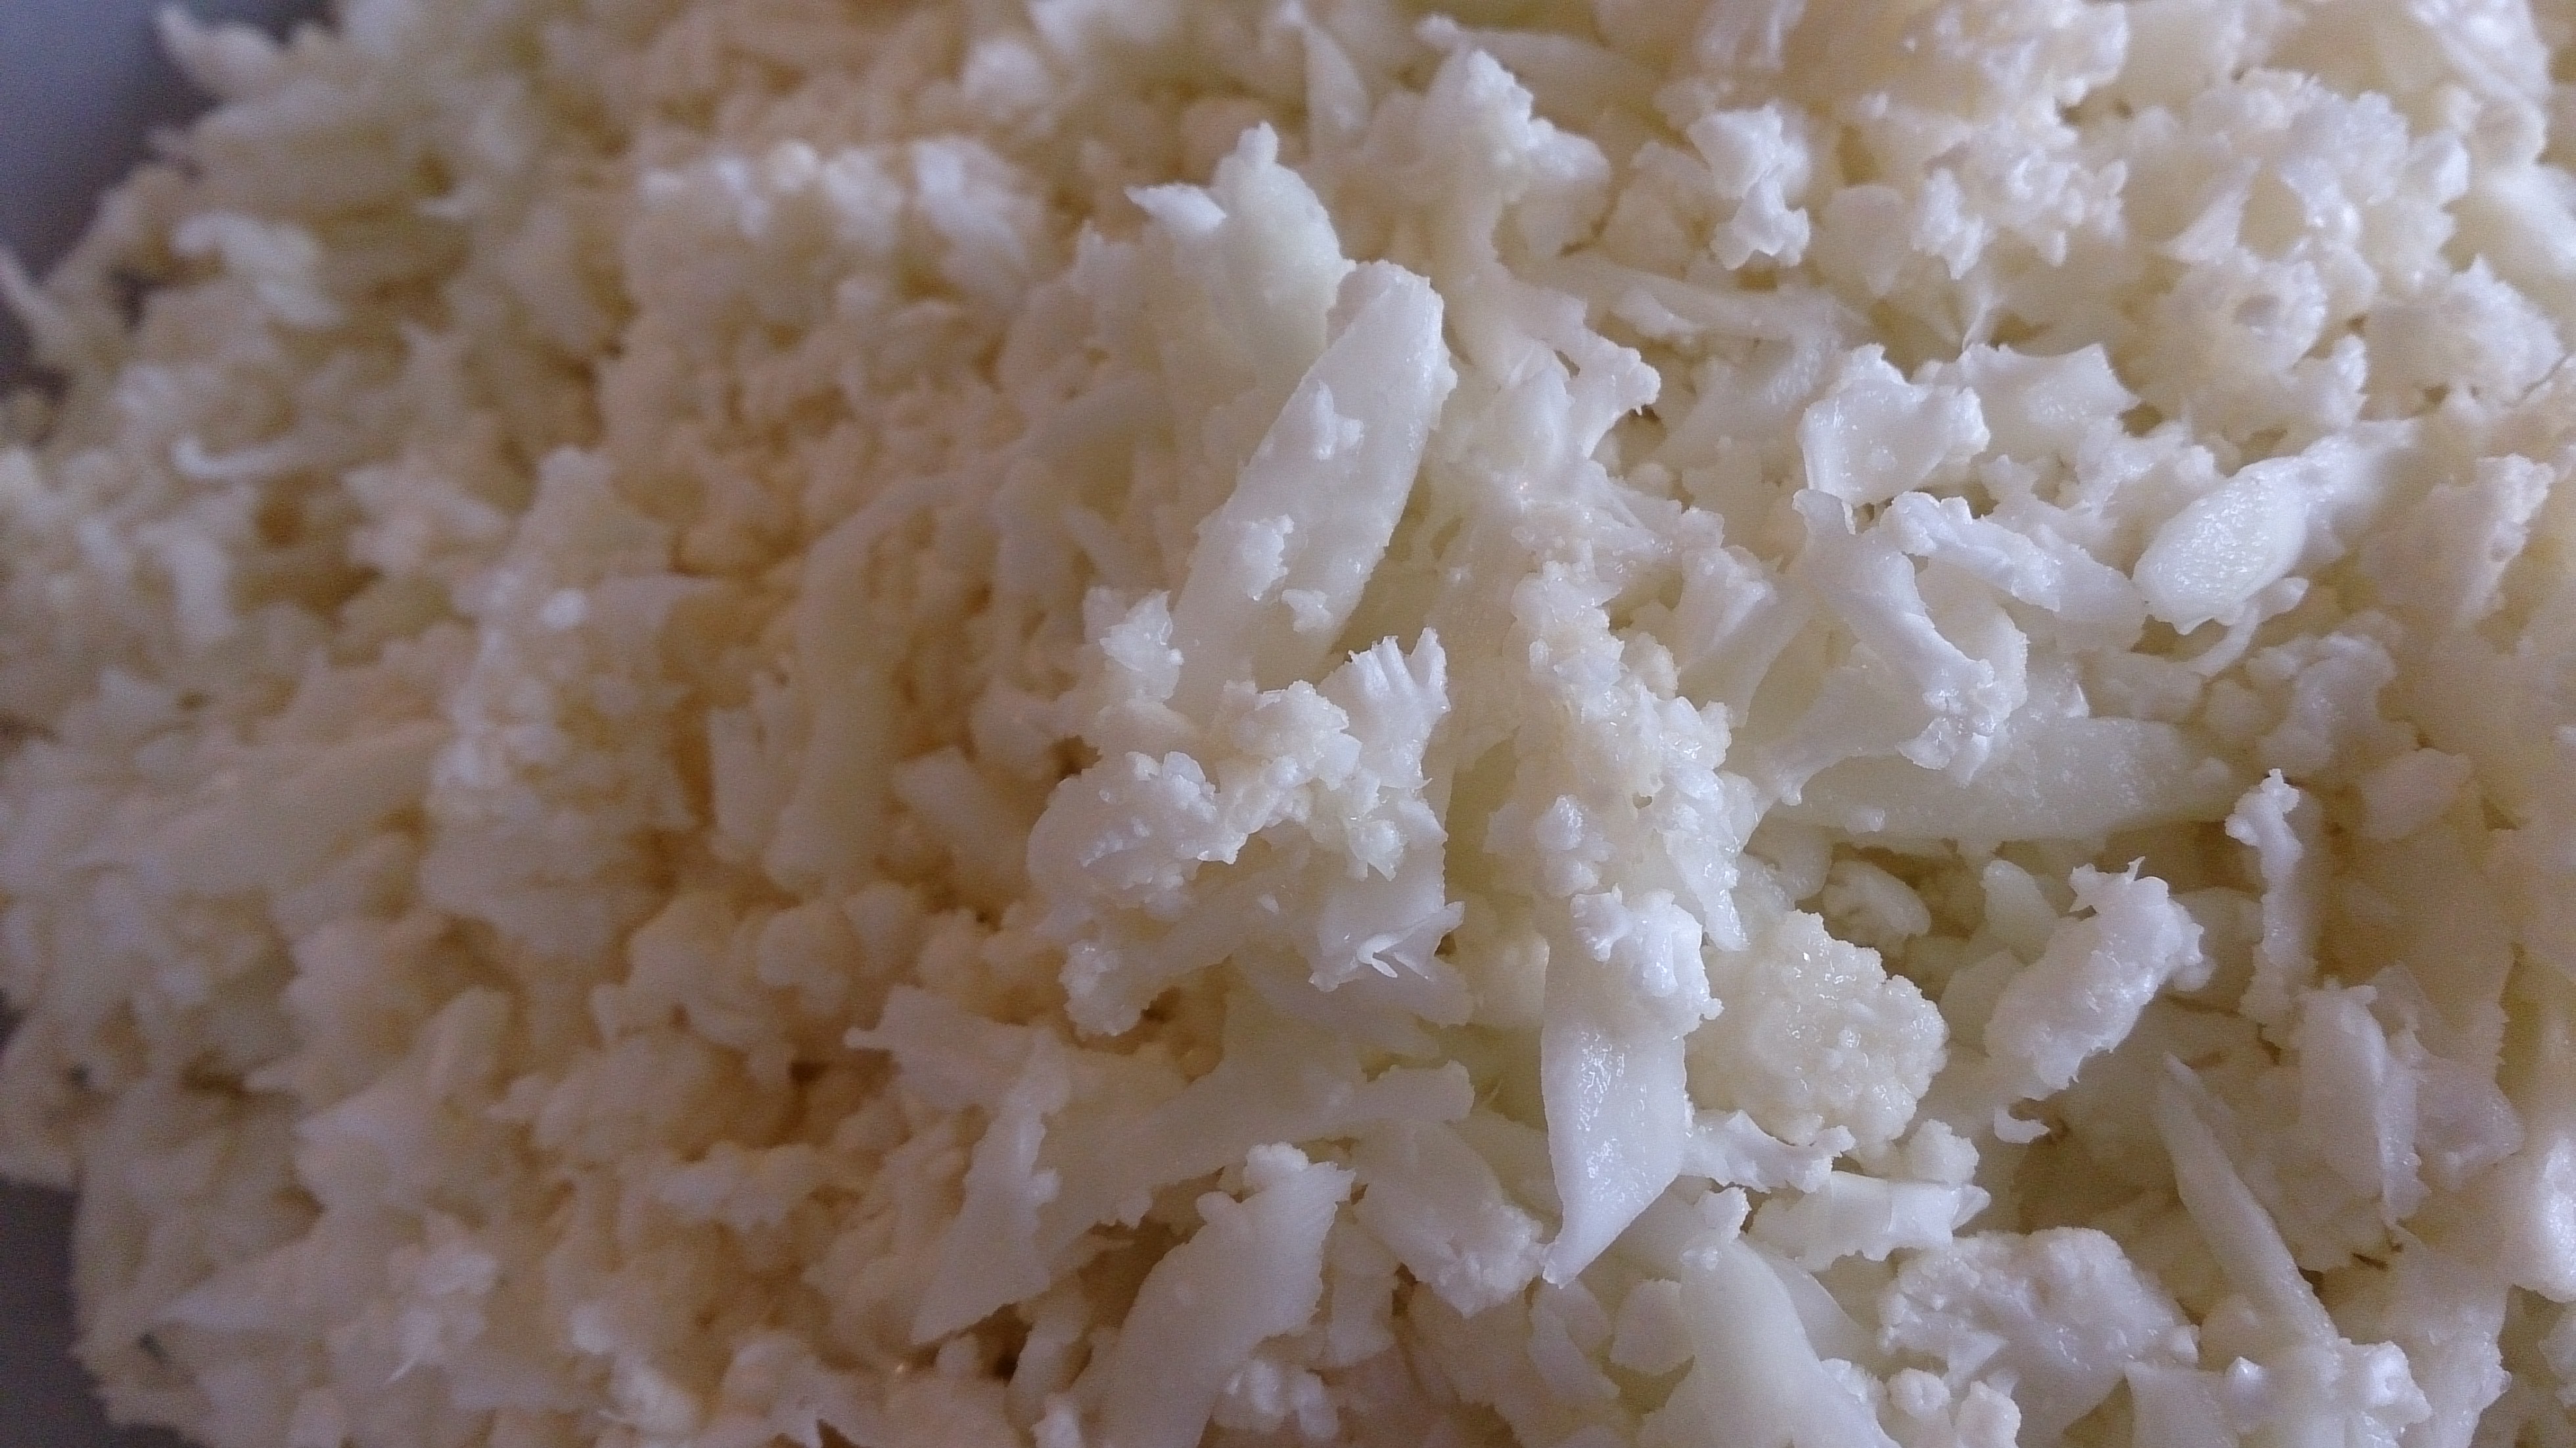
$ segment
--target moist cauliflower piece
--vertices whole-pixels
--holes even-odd
[[[0,265],[53,380],[0,404],[0,1172],[79,1190],[80,1352],[114,1411],[223,1448],[1694,1448],[2087,1448],[2564,1443],[2576,1342],[2576,507],[2576,251],[2564,5],[2505,0],[1724,0],[1077,0],[863,7],[807,0],[356,0],[286,42],[171,14],[164,40],[220,104],[110,198],[83,245],[41,281]]]
[[[1747,950],[1717,959],[1712,974],[1722,1012],[1691,1040],[1697,1073],[1711,1107],[1743,1110],[1767,1131],[1785,1140],[1803,1143],[1828,1130],[1841,1129],[1857,1147],[1881,1148],[1905,1130],[1943,1060],[1945,1033],[1939,1013],[1911,981],[1885,973],[1874,950],[1831,938],[1819,917],[1802,911],[1786,915]]]
[[[2196,1344],[2171,1300],[2135,1267],[2111,1238],[2089,1228],[2056,1228],[2028,1235],[1980,1233],[1931,1248],[1911,1258],[1885,1292],[1878,1312],[1886,1350],[1933,1359],[1953,1392],[1983,1380],[2012,1397],[2026,1433],[2042,1440],[2060,1433],[2111,1394],[2134,1364],[2169,1365],[2193,1361]]]

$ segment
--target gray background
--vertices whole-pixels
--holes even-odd
[[[150,131],[183,121],[204,103],[160,52],[152,21],[163,0],[0,0],[0,241],[37,273],[75,240],[88,222],[94,197],[146,154]],[[323,10],[322,0],[184,0],[183,8],[202,17],[252,20],[274,30]],[[0,378],[16,379],[24,366],[24,333],[0,306]]]
[[[151,21],[159,0],[0,0],[0,242],[37,274],[74,241],[88,220],[95,195],[145,155],[149,131],[182,121],[202,103],[159,52]],[[175,1448],[181,1440],[162,1432],[109,1429],[90,1396],[86,1378],[68,1356],[71,1331],[67,1291],[69,1202],[60,1195],[0,1186],[0,1448]],[[320,11],[320,0],[185,0],[198,16],[250,19],[273,28]],[[25,338],[14,317],[0,307],[0,390],[26,379]]]

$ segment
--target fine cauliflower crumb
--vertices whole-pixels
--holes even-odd
[[[284,42],[170,13],[164,43],[219,105],[121,188],[50,277],[0,276],[59,384],[0,411],[0,1172],[79,1191],[79,1349],[113,1412],[221,1447],[1682,1448],[2566,1444],[2576,1360],[2576,516],[2555,486],[2576,461],[2576,199],[2556,75],[2576,17],[2560,0],[1909,0],[1902,4],[1083,0],[858,8],[815,0],[354,0]]]

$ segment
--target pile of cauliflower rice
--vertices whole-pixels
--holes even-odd
[[[44,282],[4,275],[60,385],[0,409],[0,983],[18,1020],[0,1060],[0,1168],[77,1191],[81,1351],[113,1410],[223,1448],[1291,1448],[1989,1448],[2576,1445],[2576,622],[2576,215],[2567,0],[1964,0],[966,0],[355,0],[287,42],[168,17],[167,44],[222,105],[110,197],[83,246]]]

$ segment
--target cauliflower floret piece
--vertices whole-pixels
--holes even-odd
[[[2226,1370],[2223,1398],[2229,1419],[2247,1426],[2296,1425],[2319,1440],[2362,1445],[2396,1445],[2404,1428],[2425,1421],[2434,1411],[2412,1374],[2405,1350],[2391,1342],[2361,1344],[2343,1336],[2313,1288],[2301,1275],[2276,1222],[2248,1188],[2207,1117],[2215,1107],[2206,1087],[2182,1064],[2169,1056],[2153,1110],[2175,1172],[2177,1193],[2229,1285],[2238,1290],[2247,1349]]]
[[[1887,975],[1875,951],[1832,938],[1816,915],[1793,911],[1745,952],[1717,952],[1712,978],[1725,1012],[1691,1037],[1693,1094],[1706,1106],[1747,1111],[1763,1129],[1789,1142],[1802,1142],[1831,1127],[1845,1127],[1864,1151],[1885,1144],[1903,1132],[1944,1058],[1945,1029],[1938,1011],[1911,981]]]
[[[1312,1161],[1291,1146],[1256,1147],[1247,1159],[1241,1200],[1214,1191],[1199,1198],[1203,1226],[1188,1241],[1166,1253],[1145,1278],[1104,1371],[1106,1386],[1102,1420],[1107,1440],[1140,1448],[1183,1448],[1198,1440],[1230,1381],[1249,1363],[1262,1340],[1300,1328],[1313,1316],[1323,1297],[1326,1237],[1353,1181],[1348,1169]]]
[[[1469,1317],[1520,1292],[1537,1275],[1542,1254],[1539,1222],[1506,1195],[1492,1167],[1448,1126],[1429,1122],[1389,1122],[1362,1137],[1355,1160],[1365,1191],[1354,1214],[1416,1277],[1462,1314]]]
[[[2030,1442],[2046,1442],[2108,1397],[2130,1363],[2188,1364],[2193,1352],[2191,1334],[2171,1297],[2131,1263],[2113,1238],[2088,1228],[2058,1228],[2030,1234],[1982,1233],[1924,1253],[1907,1263],[1880,1301],[1883,1347],[1938,1358],[1951,1384],[1990,1378],[2008,1386],[2021,1409]]]
[[[2087,1058],[2126,1039],[2147,1004],[2169,983],[2189,990],[2207,982],[2212,968],[2200,948],[2201,929],[2158,878],[2139,876],[2134,868],[2118,876],[2079,866],[2071,880],[2078,906],[2092,912],[2087,918],[2060,923],[2040,958],[2006,985],[1985,1028],[1986,1046],[2018,1097],[2062,1090],[2073,1081]]]
[[[1752,1221],[1753,1237],[1811,1271],[1850,1255],[1883,1262],[1895,1250],[1946,1247],[1956,1231],[1989,1203],[1989,1193],[1975,1186],[1903,1181],[1893,1182],[1836,1170],[1813,1191],[1794,1198],[1785,1194],[1773,1197]]]
[[[2439,483],[2406,509],[2395,525],[2374,533],[2363,545],[2361,559],[2365,576],[2382,604],[2402,619],[2439,633],[2466,629],[2502,608],[2504,577],[2529,544],[2535,521],[2557,477],[2553,469],[2521,456],[2478,459],[2467,481]]]
[[[1803,255],[1811,233],[1810,219],[1794,202],[1802,196],[1813,174],[1809,140],[1798,116],[1775,103],[1758,109],[1714,112],[1692,123],[1687,130],[1693,145],[1708,164],[1716,193],[1737,203],[1734,214],[1711,237],[1711,252],[1723,266],[1735,269],[1757,255],[1794,266]]]
[[[1954,385],[1913,383],[1885,361],[1882,348],[1861,347],[1846,359],[1829,393],[1808,407],[1799,423],[1798,436],[1808,487],[1854,504],[1882,504],[1975,457],[1991,441],[1975,392]]]
[[[1932,922],[1929,909],[1912,889],[1894,875],[1861,859],[1844,859],[1832,864],[1820,902],[1824,912],[1844,937],[1880,950],[1900,949],[1906,941],[1930,932]]]
[[[1940,1378],[1917,1369],[1905,1369],[1888,1379],[1888,1397],[1897,1419],[1896,1429],[1902,1448],[2013,1448],[2019,1441],[2020,1411],[2008,1396],[1983,1383],[1971,1384],[1964,1394],[1953,1395]]]

